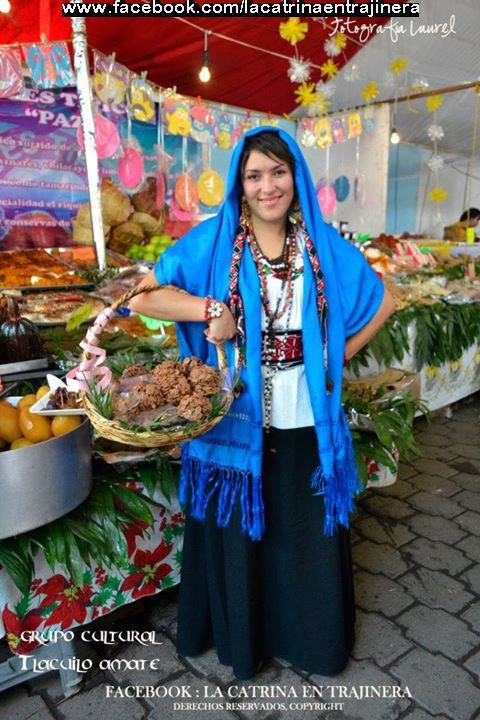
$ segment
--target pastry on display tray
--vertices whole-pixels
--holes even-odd
[[[88,304],[92,306],[90,312],[82,322],[88,322],[96,317],[105,307],[105,303],[99,298],[91,296],[84,292],[74,291],[50,291],[25,294],[18,300],[22,316],[39,325],[46,326],[66,323],[75,311]]]
[[[150,268],[145,265],[137,264],[120,273],[115,278],[106,281],[100,285],[95,293],[110,304],[114,302],[124,294],[138,285],[150,271]]]
[[[53,287],[60,288],[71,286],[79,286],[88,287],[89,285],[84,279],[57,259],[54,258],[42,249],[30,249],[8,252],[0,252],[0,289],[29,289],[36,288],[40,289]]]

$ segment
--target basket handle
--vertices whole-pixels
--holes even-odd
[[[184,294],[188,293],[184,290],[171,285],[163,285],[139,285],[132,289],[126,292],[111,305],[111,306],[100,313],[87,333],[87,337],[79,344],[83,349],[81,366],[83,371],[87,368],[83,367],[91,360],[91,355],[96,355],[97,359],[94,364],[98,370],[106,356],[105,352],[98,348],[94,341],[98,342],[98,337],[111,319],[118,308],[126,304],[134,297],[145,292],[152,292],[161,289],[169,289]],[[218,365],[220,370],[226,369],[227,365],[227,358],[224,343],[216,344]]]

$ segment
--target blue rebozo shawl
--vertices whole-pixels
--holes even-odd
[[[246,133],[233,151],[224,203],[217,216],[199,224],[164,253],[155,267],[155,275],[159,285],[172,284],[202,298],[209,295],[228,304],[229,273],[232,257],[232,247],[239,220],[242,190],[238,175],[239,163],[245,138],[261,132],[276,132],[289,147],[295,158],[295,184],[306,228],[315,246],[324,275],[327,304],[328,365],[324,366],[323,333],[317,311],[315,277],[307,254],[304,259],[304,288],[302,326],[305,369],[318,443],[318,465],[311,479],[313,494],[324,494],[325,510],[324,534],[333,534],[338,523],[348,527],[348,517],[353,508],[353,497],[360,488],[355,465],[352,441],[341,404],[342,377],[345,339],[359,331],[377,313],[383,297],[383,286],[360,252],[323,221],[309,171],[300,149],[291,136],[278,128],[262,126]],[[261,539],[265,526],[261,476],[263,438],[261,360],[261,307],[259,278],[250,251],[246,246],[239,274],[239,287],[245,310],[246,345],[246,365],[240,374],[244,388],[226,416],[214,429],[197,439],[183,444],[180,500],[189,514],[198,519],[204,519],[207,503],[214,494],[218,495],[217,520],[220,527],[228,526],[235,501],[241,502],[243,531],[255,540]],[[176,327],[182,357],[195,355],[216,366],[216,347],[205,340],[203,323],[181,322]],[[227,355],[232,366],[234,353],[232,343],[227,343]],[[298,492],[304,492],[303,479],[298,477]],[[333,387],[327,394],[327,377]]]

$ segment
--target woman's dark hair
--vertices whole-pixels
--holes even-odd
[[[480,217],[480,210],[476,208],[470,208],[463,213],[460,218],[460,222],[462,222]]]
[[[281,139],[277,133],[266,131],[246,138],[240,161],[239,170],[240,180],[243,180],[246,165],[251,152],[255,150],[264,154],[270,157],[274,156],[286,163],[289,167],[293,177],[295,173],[295,159],[287,144]]]

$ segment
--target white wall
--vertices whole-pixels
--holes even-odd
[[[382,106],[373,109],[375,117],[375,130],[370,133],[363,132],[359,138],[332,145],[327,149],[301,147],[306,158],[315,185],[323,176],[332,182],[340,175],[345,174],[350,182],[350,194],[346,201],[337,204],[335,211],[324,218],[329,222],[336,221],[348,221],[349,230],[377,235],[385,230],[388,175],[389,141],[390,131],[389,106]],[[363,192],[355,199],[353,191],[356,176],[363,185]]]

